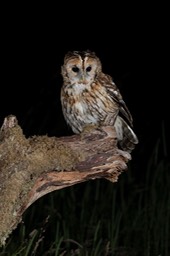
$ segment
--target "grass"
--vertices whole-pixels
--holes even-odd
[[[138,179],[136,174],[137,170],[130,163],[128,171],[123,173],[120,177],[118,183],[112,183],[106,180],[95,180],[80,184],[58,191],[49,194],[40,199],[27,209],[23,217],[23,221],[12,234],[9,238],[5,247],[1,248],[0,255],[9,256],[52,256],[112,256],[170,256],[170,250],[170,163],[167,159],[167,148],[164,133],[162,133],[162,138],[159,138],[147,163],[145,171],[143,170],[142,178]]]

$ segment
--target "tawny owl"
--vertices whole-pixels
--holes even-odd
[[[120,92],[110,75],[102,73],[102,65],[100,60],[94,52],[88,51],[75,51],[73,52],[68,52],[65,56],[63,65],[61,68],[61,72],[63,79],[63,85],[61,89],[61,102],[63,114],[67,123],[71,127],[73,132],[77,134],[82,132],[84,127],[91,124],[97,126],[114,126],[117,134],[118,144],[120,148],[126,151],[131,152],[139,141],[132,128],[132,122],[133,122],[131,114],[123,100]]]

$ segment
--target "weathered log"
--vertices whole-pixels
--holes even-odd
[[[27,138],[25,137],[21,128],[18,124],[16,117],[11,115],[5,118],[0,131],[0,246],[4,245],[8,237],[22,219],[22,215],[29,206],[39,198],[48,193],[57,190],[92,179],[105,178],[112,182],[116,182],[120,173],[127,169],[127,163],[131,158],[129,153],[122,151],[117,148],[117,142],[114,127],[88,128],[80,135],[61,137],[35,136]]]

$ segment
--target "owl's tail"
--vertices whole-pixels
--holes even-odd
[[[136,135],[132,129],[127,123],[126,121],[119,116],[117,116],[114,127],[115,127],[117,135],[118,140],[118,144],[122,150],[126,151],[130,153],[135,147],[137,143],[138,145],[138,139]]]

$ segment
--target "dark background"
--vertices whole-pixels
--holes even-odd
[[[103,71],[111,75],[121,91],[134,119],[134,129],[139,138],[139,144],[134,152],[134,161],[139,162],[139,167],[149,156],[158,138],[162,136],[162,126],[166,132],[166,138],[168,141],[168,125],[169,109],[168,88],[169,82],[168,75],[168,37],[166,9],[159,6],[127,6],[123,4],[118,9],[105,5],[98,6],[92,9],[91,4],[87,2],[78,6],[73,2],[71,7],[66,3],[62,6],[57,4],[49,8],[45,5],[33,6],[8,6],[4,8],[4,14],[1,25],[1,82],[0,119],[1,125],[5,116],[11,114],[16,115],[19,123],[22,127],[26,136],[46,134],[50,136],[60,136],[72,134],[63,118],[60,103],[60,90],[62,83],[60,70],[65,53],[70,50],[84,50],[89,49],[95,51],[103,64]]]
[[[118,192],[118,206],[122,198],[121,188],[126,196],[128,208],[127,216],[130,217],[131,204],[128,205],[129,197],[138,201],[138,195],[142,192],[149,191],[150,185],[146,184],[147,178],[147,172],[150,172],[151,182],[158,166],[148,169],[148,163],[154,149],[157,157],[157,142],[160,142],[158,149],[160,156],[160,161],[153,161],[155,165],[165,159],[165,163],[168,158],[169,148],[169,48],[169,26],[167,7],[156,3],[151,5],[138,3],[138,5],[129,2],[125,3],[119,2],[120,6],[116,7],[114,2],[100,2],[54,2],[51,6],[45,2],[38,5],[26,3],[15,3],[6,2],[7,6],[1,7],[0,44],[0,61],[1,65],[0,88],[0,126],[6,116],[12,114],[16,116],[21,127],[27,137],[35,135],[64,136],[72,134],[63,117],[60,102],[60,91],[62,84],[62,78],[60,72],[65,52],[72,50],[84,50],[88,49],[96,52],[103,65],[103,71],[111,76],[120,89],[124,99],[132,114],[134,121],[134,129],[139,139],[139,143],[132,153],[131,167],[126,176],[121,176],[117,184]],[[51,203],[48,195],[35,203],[35,212],[33,204],[27,212],[29,221],[25,217],[26,231],[29,232],[29,226],[33,225],[32,230],[41,222],[40,215],[47,216],[46,210]],[[163,197],[168,198],[165,183],[168,175],[163,165],[161,171],[157,169],[157,174],[160,178],[160,183],[153,183],[151,193],[155,192],[154,202],[157,210],[163,204],[157,204],[157,200],[161,201]],[[82,197],[86,184],[79,184],[75,189],[76,208],[79,212],[82,207]],[[61,208],[57,203],[55,208],[60,213],[67,213],[70,203],[65,206],[61,195]],[[110,207],[105,198],[105,190],[109,185],[104,180],[102,192],[105,206]],[[139,247],[144,244],[140,233],[134,233],[139,242]],[[69,203],[71,193],[66,189],[62,191]],[[52,210],[50,215],[55,216],[54,227],[60,220]],[[97,188],[97,182],[89,184],[89,190]],[[160,222],[160,227],[166,227],[167,223]],[[150,208],[147,203],[144,209],[149,212]],[[121,177],[126,179],[126,183],[121,183]],[[18,234],[16,229],[16,238],[18,243]],[[69,215],[64,215],[69,222]],[[131,211],[138,206],[134,204]],[[143,211],[141,211],[141,221],[143,218]],[[99,209],[103,209],[100,201]],[[153,219],[161,221],[153,215]],[[93,208],[93,204],[88,206]],[[123,225],[127,225],[126,220]],[[154,234],[159,232],[154,230]],[[29,220],[33,217],[33,221]]]

